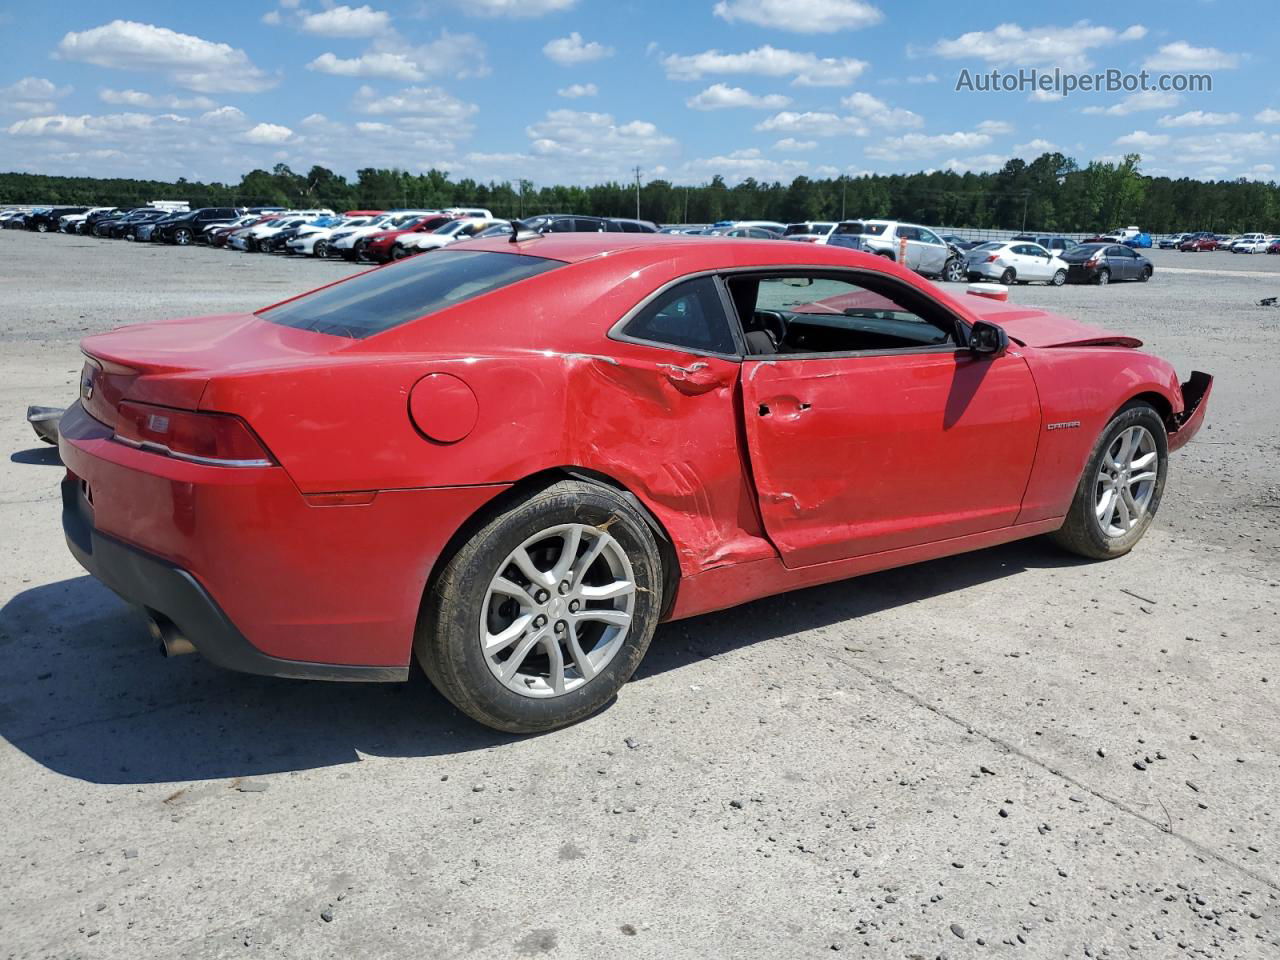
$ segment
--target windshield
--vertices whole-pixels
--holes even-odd
[[[374,270],[257,313],[262,319],[290,327],[362,339],[564,265],[562,261],[517,254],[481,252],[441,253],[426,257],[416,257],[388,269]]]
[[[830,223],[798,223],[788,225],[784,232],[784,236],[823,234],[828,233],[834,225]]]
[[[848,222],[838,224],[835,229],[835,234],[861,234],[875,236],[881,236],[885,231],[887,224],[875,223]]]

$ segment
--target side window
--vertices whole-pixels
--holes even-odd
[[[889,278],[871,274],[837,275],[801,272],[778,275],[738,275],[725,280],[744,332],[750,355],[805,355],[883,350],[896,352],[952,345],[956,342],[956,319],[925,295]]]
[[[551,221],[549,227],[549,232],[574,232],[574,222],[573,218],[563,217]]]
[[[1028,251],[1031,255],[1043,258],[1049,258],[1051,254],[1042,246],[1037,244],[1035,245],[1028,245]]]
[[[897,239],[905,239],[909,241],[918,241],[922,239],[920,230],[915,227],[903,225],[899,225],[897,229]]]
[[[736,355],[737,350],[715,281],[710,277],[702,277],[681,283],[664,292],[627,323],[623,331],[627,337],[660,343],[695,352],[707,352]]]
[[[920,239],[924,242],[933,245],[942,246],[943,242],[938,236],[928,229],[923,228],[919,228]]]
[[[602,232],[605,228],[604,222],[591,218],[577,218],[576,223],[576,230],[579,232]]]

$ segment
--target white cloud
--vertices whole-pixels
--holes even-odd
[[[932,135],[909,133],[899,137],[887,138],[866,148],[866,154],[873,158],[888,161],[898,161],[904,156],[930,156],[944,151],[959,150],[971,150],[988,145],[992,139],[990,135],[978,132],[957,131],[952,133]]]
[[[245,143],[254,144],[281,144],[290,140],[293,136],[293,132],[288,126],[266,123],[259,123],[240,135],[240,140]]]
[[[1254,121],[1265,124],[1280,124],[1280,110],[1272,108],[1268,108],[1261,111],[1254,116]]]
[[[485,76],[489,71],[483,44],[473,35],[442,32],[438,39],[419,45],[411,45],[393,31],[376,40],[367,51],[357,57],[341,58],[331,52],[325,52],[307,64],[307,69],[332,75],[354,77],[379,77],[405,82],[418,82],[432,76],[448,75],[462,77]]]
[[[1239,122],[1241,118],[1238,113],[1217,113],[1194,110],[1176,116],[1168,115],[1160,117],[1157,123],[1163,127],[1197,127],[1230,125]]]
[[[214,100],[204,96],[182,97],[171,94],[153,94],[130,89],[120,90],[106,88],[99,90],[99,97],[104,103],[146,109],[187,110],[211,110],[216,104]]]
[[[1008,158],[1002,155],[989,153],[963,158],[951,158],[943,166],[944,168],[957,173],[970,172],[978,173],[995,171],[1003,167]]]
[[[395,116],[397,125],[418,134],[433,133],[445,139],[466,138],[474,132],[470,118],[479,110],[475,104],[465,102],[437,87],[409,87],[388,95],[380,96],[371,88],[366,86],[358,90],[353,101],[354,109],[371,116]]]
[[[939,41],[932,49],[933,54],[951,59],[981,60],[994,65],[1051,65],[1070,70],[1089,66],[1088,50],[1143,38],[1147,31],[1143,26],[1133,25],[1122,31],[1109,27],[1091,25],[1088,21],[1082,20],[1068,27],[1040,27],[1028,29],[1014,23],[1001,24],[990,31],[973,31],[952,39]]]
[[[576,0],[453,0],[456,6],[471,15],[494,18],[503,17],[517,19],[535,18],[551,13],[569,10],[575,5]]]
[[[662,132],[651,122],[635,120],[619,124],[610,114],[557,109],[548,112],[544,119],[528,126],[526,132],[531,141],[531,151],[537,157],[556,162],[556,171],[566,171],[570,176],[592,174],[614,176],[621,165],[654,158],[665,154],[677,146],[676,141]]]
[[[389,14],[366,5],[355,8],[344,5],[340,5],[315,13],[304,13],[301,18],[301,26],[304,31],[324,36],[335,37],[367,37],[376,35],[389,29],[391,19]]]
[[[990,120],[984,120],[977,125],[976,130],[982,133],[993,135],[1005,135],[1013,132],[1014,128],[1012,124],[1006,121]]]
[[[911,75],[906,78],[906,82],[913,85],[930,84],[939,82],[939,77],[935,74],[930,72],[922,75]]]
[[[69,86],[58,86],[48,79],[31,76],[27,76],[6,87],[0,88],[0,110],[7,108],[14,111],[26,113],[48,113],[56,109],[56,101],[70,94],[73,89]]]
[[[787,182],[798,176],[809,172],[809,165],[806,161],[791,159],[779,160],[766,157],[758,148],[746,148],[732,151],[726,154],[694,159],[685,165],[680,172],[679,180],[704,180],[716,175],[722,175],[729,183],[738,183],[750,178],[760,181],[775,181]]]
[[[1114,143],[1119,146],[1127,146],[1142,149],[1149,149],[1167,145],[1171,139],[1168,135],[1160,134],[1152,134],[1143,130],[1136,130],[1131,133],[1115,139]]]
[[[1180,71],[1231,69],[1238,67],[1243,58],[1240,54],[1227,53],[1212,47],[1196,47],[1184,41],[1178,41],[1160,47],[1156,54],[1149,56],[1144,62],[1144,67],[1151,70]]]
[[[1139,92],[1128,96],[1118,103],[1105,107],[1095,105],[1084,108],[1081,112],[1088,115],[1125,116],[1139,111],[1169,109],[1179,104],[1182,98],[1176,93],[1152,90]]]
[[[697,80],[709,74],[748,74],[773,77],[794,76],[793,84],[804,86],[834,86],[847,85],[858,79],[868,67],[867,62],[851,58],[821,58],[812,53],[775,48],[767,44],[753,50],[736,54],[727,54],[714,49],[691,55],[670,55],[663,58],[663,64],[669,78],[679,80]]]
[[[149,130],[159,126],[181,125],[189,122],[186,118],[171,114],[159,115],[131,113],[106,115],[60,115],[33,117],[12,124],[6,129],[10,135],[17,136],[63,138],[98,137],[113,134],[126,134]]]
[[[779,109],[788,105],[792,101],[789,97],[778,94],[756,95],[742,88],[730,86],[723,83],[716,83],[685,101],[688,107],[699,110],[710,110],[736,108]]]
[[[840,100],[842,105],[858,116],[876,126],[888,128],[898,128],[902,127],[915,128],[923,125],[923,118],[912,111],[900,108],[893,108],[883,101],[866,92],[856,92]]]
[[[1058,152],[1061,147],[1047,140],[1040,138],[1035,138],[1026,143],[1013,146],[1014,153],[1020,155],[1039,155],[1045,153]]]
[[[235,107],[230,105],[217,108],[204,113],[199,118],[202,124],[231,127],[238,127],[247,125],[247,117],[242,111]]]
[[[817,141],[811,140],[800,140],[790,137],[786,137],[775,142],[774,148],[780,151],[789,152],[800,152],[812,150],[817,147]]]
[[[868,127],[857,117],[841,116],[831,112],[819,111],[809,111],[803,112],[783,111],[757,124],[755,130],[763,132],[786,133],[825,137],[843,135],[865,135]]]
[[[133,70],[151,70],[164,73],[176,84],[202,93],[225,92],[257,93],[275,85],[276,80],[254,65],[243,50],[153,25],[123,20],[115,20],[107,24],[84,31],[66,33],[57,47],[57,56],[63,59],[85,62],[102,67]]]
[[[568,66],[603,59],[613,55],[614,51],[612,47],[605,46],[595,41],[584,41],[580,33],[573,31],[568,36],[548,41],[543,48],[543,53],[554,62],[563,66]]]
[[[576,83],[560,89],[557,92],[558,96],[568,99],[574,99],[597,96],[599,92],[598,87],[593,83],[580,84]]]
[[[848,29],[856,29],[874,25],[884,18],[879,9],[864,0],[720,0],[713,8],[714,15],[731,23],[741,21],[768,28],[803,33],[830,33]]]

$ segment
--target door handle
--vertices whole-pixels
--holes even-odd
[[[729,382],[729,378],[724,374],[715,370],[706,361],[698,361],[687,367],[666,363],[656,365],[677,390],[688,395],[697,395],[708,392]]]

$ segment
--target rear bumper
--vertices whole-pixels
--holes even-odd
[[[212,661],[232,668],[280,676],[387,680],[404,678],[410,664],[413,636],[427,579],[456,530],[506,485],[371,491],[348,502],[300,492],[283,467],[230,468],[189,463],[114,442],[109,429],[87,415],[77,402],[63,415],[58,448],[70,474],[64,490],[64,522],[71,551],[87,570],[122,596],[170,620]]]
[[[226,669],[253,674],[302,679],[385,682],[406,680],[409,666],[367,666],[297,661],[270,656],[251,644],[203,586],[189,572],[144,551],[96,531],[84,481],[70,472],[62,482],[63,528],[70,553],[92,575],[128,602],[142,606],[152,616],[160,616],[172,622],[206,660]]]

